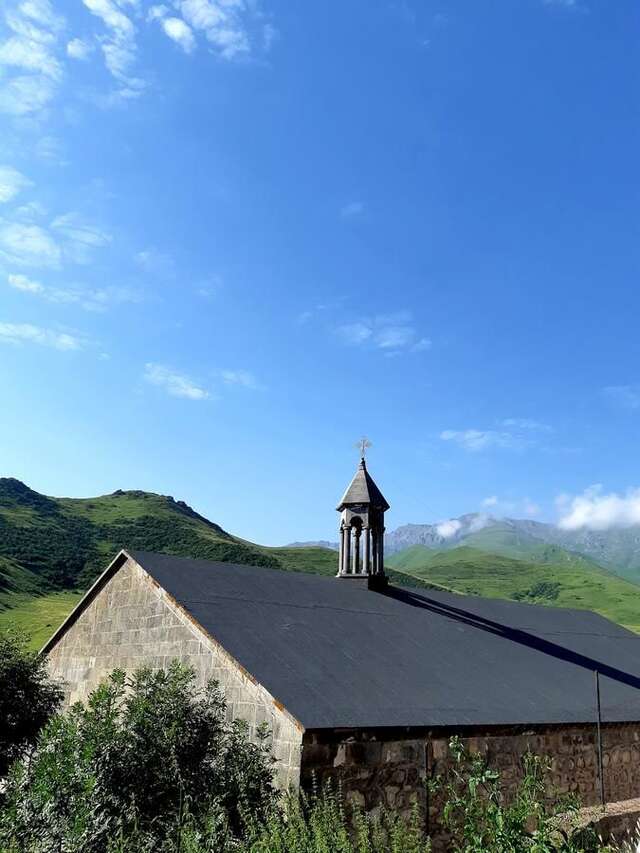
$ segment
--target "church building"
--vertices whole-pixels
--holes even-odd
[[[438,830],[438,802],[430,801],[424,781],[447,767],[449,737],[459,735],[470,748],[486,753],[508,786],[516,785],[526,750],[551,756],[554,788],[579,794],[585,805],[628,800],[640,796],[640,637],[594,613],[398,586],[388,581],[384,564],[384,516],[389,506],[362,460],[337,509],[340,513],[340,544],[336,578],[127,550],[122,550],[44,647],[52,674],[64,680],[68,702],[85,698],[114,668],[165,667],[176,657],[193,667],[201,684],[214,677],[224,689],[230,714],[247,720],[252,731],[263,722],[271,729],[280,785],[309,785],[312,778],[340,780],[348,799],[372,811],[382,803],[406,813],[417,800],[431,831]]]

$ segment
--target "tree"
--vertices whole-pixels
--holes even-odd
[[[246,723],[239,721],[227,722],[225,701],[215,681],[198,690],[193,671],[176,661],[166,670],[139,669],[130,679],[118,670],[92,693],[86,703],[78,703],[64,715],[58,715],[45,727],[29,760],[16,765],[8,781],[7,803],[0,828],[0,838],[11,851],[106,853],[117,839],[135,840],[135,851],[172,849],[173,840],[187,824],[191,835],[210,838],[211,833],[238,835],[246,817],[262,821],[274,804],[273,767],[266,730],[260,732],[257,744],[249,741]]]
[[[28,748],[33,745],[39,732],[58,708],[62,699],[62,689],[48,677],[45,659],[27,648],[27,637],[16,631],[0,632],[0,778],[5,777],[13,761],[21,757]]]

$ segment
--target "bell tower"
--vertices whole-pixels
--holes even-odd
[[[370,588],[385,588],[387,581],[384,569],[384,513],[389,509],[389,505],[367,470],[365,455],[369,442],[364,438],[358,445],[361,451],[361,459],[356,473],[337,507],[337,511],[341,512],[340,525],[340,540],[338,578],[368,578]]]

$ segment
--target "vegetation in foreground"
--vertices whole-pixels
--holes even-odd
[[[64,714],[53,713],[60,699],[57,687],[48,682],[41,663],[15,639],[3,639],[3,659],[11,663],[0,669],[0,697],[9,694],[11,702],[0,705],[0,730],[20,717],[20,696],[42,696],[40,719],[33,718],[22,703],[25,726],[16,728],[6,756],[18,756],[0,790],[0,849],[5,853],[314,853],[428,853],[432,846],[424,833],[424,818],[417,806],[408,820],[383,809],[374,818],[346,805],[340,792],[327,788],[308,797],[291,794],[281,799],[273,783],[274,766],[266,730],[251,743],[245,723],[228,720],[224,700],[215,682],[197,690],[193,671],[176,662],[165,671],[139,670],[130,677],[117,671],[86,700]],[[531,755],[525,757],[525,777],[515,797],[506,803],[498,776],[479,755],[468,753],[455,738],[450,747],[456,760],[451,774],[429,786],[440,802],[452,853],[605,853],[592,828],[573,828],[577,803],[559,799],[549,808],[547,797],[547,762]],[[10,689],[22,662],[25,666],[20,694]]]

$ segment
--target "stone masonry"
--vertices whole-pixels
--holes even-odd
[[[302,733],[301,725],[210,636],[132,559],[128,558],[103,587],[47,654],[51,675],[64,680],[67,704],[83,699],[116,667],[131,672],[143,665],[161,669],[176,658],[193,667],[200,685],[212,678],[218,681],[225,693],[229,717],[247,720],[252,737],[260,724],[266,723],[272,733],[272,748],[277,761],[278,782],[282,787],[297,786],[299,782]]]
[[[447,850],[446,839],[439,826],[443,802],[440,795],[428,797],[425,780],[446,774],[452,760],[447,746],[454,732],[379,730],[353,732],[305,732],[301,772],[302,785],[306,787],[331,780],[340,785],[348,801],[374,813],[383,805],[408,816],[416,802],[425,818],[425,827],[434,837],[434,850]],[[528,751],[551,758],[549,798],[559,794],[576,794],[585,807],[599,803],[600,792],[597,771],[597,745],[595,724],[548,727],[525,731],[457,732],[467,749],[485,755],[490,765],[500,771],[506,796],[513,793],[522,777],[522,758]],[[602,735],[605,797],[610,804],[640,796],[640,725],[611,724],[603,726]]]

